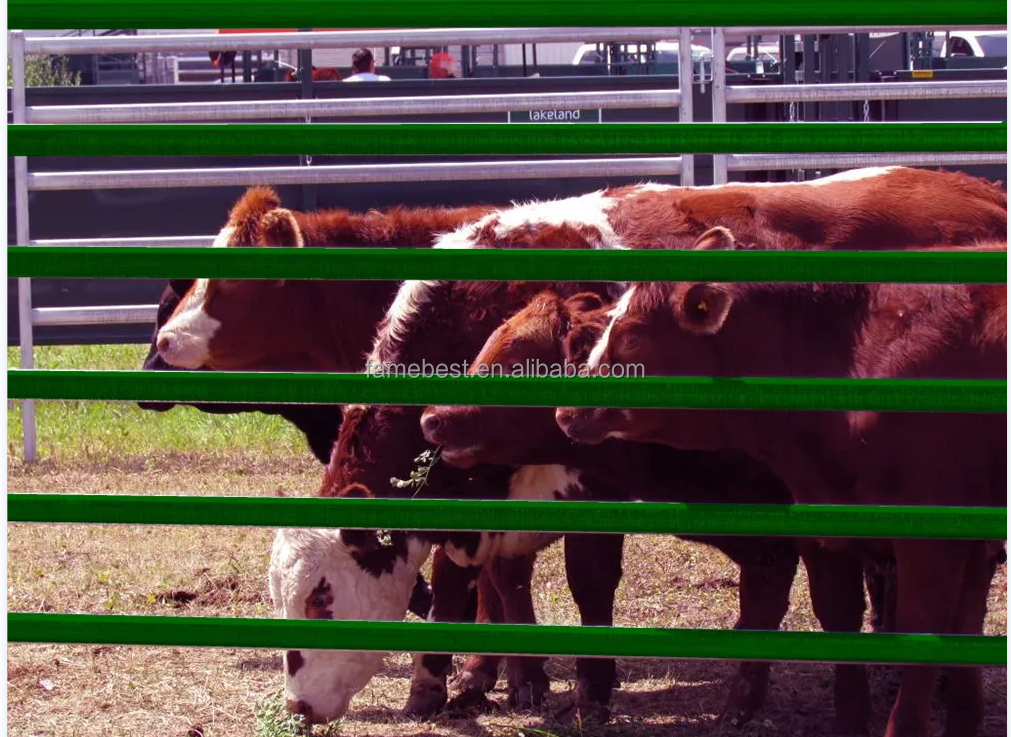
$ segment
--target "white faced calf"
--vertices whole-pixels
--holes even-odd
[[[404,619],[419,570],[430,553],[430,545],[403,533],[393,533],[391,545],[380,544],[375,534],[352,530],[318,529],[281,529],[276,532],[270,563],[269,584],[272,601],[278,616],[288,619],[314,619],[396,621]],[[308,723],[322,723],[341,717],[347,710],[352,699],[381,667],[386,653],[337,650],[290,650],[285,655],[285,697],[288,710],[303,715]]]

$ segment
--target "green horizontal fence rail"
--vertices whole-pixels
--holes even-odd
[[[107,494],[13,493],[8,496],[8,522],[53,523],[302,527],[310,519],[314,527],[326,528],[467,531],[476,527],[490,531],[536,531],[562,533],[717,535],[767,535],[813,537],[1006,540],[1008,511],[1004,508],[951,508],[880,506],[644,503],[623,502],[446,500],[442,499],[217,497]]]
[[[384,155],[506,154],[511,155],[725,153],[1006,151],[1006,123],[792,124],[666,124],[586,126],[410,123],[366,126],[281,124],[206,125],[8,126],[9,156],[331,154]],[[411,529],[469,529],[702,534],[737,534],[1006,540],[1007,509],[774,505],[713,505],[376,499],[354,500],[39,494],[8,494],[8,517],[12,522],[301,526],[308,517],[319,526]],[[971,283],[1006,284],[1006,254],[950,253],[566,253],[377,249],[54,249],[10,247],[8,277],[140,278],[388,279],[454,279],[630,281],[668,280]],[[536,626],[9,613],[7,641],[213,647],[324,648],[385,651],[486,652],[490,642],[501,655],[648,657],[1006,666],[1007,637],[999,637]],[[329,403],[348,402],[794,409],[1006,412],[1006,381],[950,381],[739,379],[394,378],[383,380],[358,374],[247,374],[12,370],[8,371],[9,398]],[[857,0],[843,4],[803,5],[791,0],[699,2],[692,0],[553,0],[488,0],[474,4],[383,0],[351,6],[320,0],[278,5],[272,0],[182,2],[178,0],[10,0],[7,24],[19,29],[93,28],[300,27],[384,28],[570,26],[574,17],[583,26],[1007,26],[1006,6],[991,0],[922,0],[916,3]]]
[[[803,632],[556,626],[297,620],[154,616],[8,613],[8,642],[29,642],[291,649],[337,649],[361,651],[414,651],[421,641],[427,653],[487,652],[490,644],[498,655],[529,654],[551,656],[571,656],[796,661],[1000,666],[1006,663],[1007,637]]]
[[[443,370],[443,375],[379,377],[362,373],[305,373],[177,371],[169,372],[41,369],[7,369],[8,398],[80,400],[324,404],[467,405],[553,407],[557,406],[715,409],[938,412],[1002,413],[1007,411],[1007,380],[719,378],[703,377],[573,377],[561,378],[515,376],[453,377],[450,364],[428,364],[432,372]],[[417,367],[417,374],[427,370],[424,364]]]
[[[610,123],[598,126],[568,126],[555,123],[518,125],[490,123],[418,123],[353,125],[286,123],[222,125],[218,124],[16,125],[8,125],[8,156],[206,155],[304,155],[307,150],[316,155],[602,155],[761,153],[786,153],[816,151],[821,153],[946,152],[999,152],[1007,150],[1007,123],[853,123],[793,123],[785,136],[782,123]]]
[[[757,251],[505,249],[339,248],[69,247],[8,246],[8,277],[55,278],[186,278],[360,280],[609,281],[734,281],[873,283],[1007,283],[1007,251],[977,252],[950,250],[914,251]]]
[[[27,30],[64,28],[68,23],[80,28],[128,28],[165,29],[207,27],[224,28],[334,27],[339,28],[497,28],[528,26],[567,27],[576,23],[586,27],[629,26],[680,26],[707,27],[781,25],[791,26],[854,25],[1007,25],[1006,7],[995,0],[920,0],[916,2],[881,2],[877,0],[852,0],[844,4],[810,4],[787,0],[767,0],[759,4],[746,0],[727,0],[717,3],[700,3],[693,0],[631,0],[617,4],[611,0],[486,0],[470,4],[444,0],[417,3],[412,0],[377,0],[362,4],[334,3],[330,0],[306,0],[280,5],[271,0],[250,0],[238,5],[228,0],[202,0],[198,3],[182,3],[177,0],[98,0],[8,0],[8,27]]]

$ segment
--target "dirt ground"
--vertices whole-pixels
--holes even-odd
[[[99,737],[155,735],[167,737],[278,737],[261,715],[284,681],[279,651],[34,645],[12,645],[8,649],[8,734],[47,737]],[[8,610],[25,611],[271,617],[266,580],[272,530],[60,525],[8,525]],[[268,495],[279,488],[290,494],[311,494],[319,483],[320,469],[306,456],[273,460],[254,453],[213,456],[162,455],[116,462],[48,461],[30,469],[8,459],[9,491]],[[637,536],[626,543],[624,578],[616,607],[616,624],[625,626],[731,628],[736,617],[736,568],[717,552],[665,536]],[[613,698],[613,724],[583,734],[644,737],[711,735],[735,664],[703,661],[623,660],[618,663],[622,685]],[[496,713],[414,722],[398,715],[407,695],[410,664],[408,655],[393,654],[383,672],[356,699],[346,720],[318,734],[394,736],[487,737],[579,734],[578,730],[553,724],[548,713]],[[832,700],[831,665],[785,663],[774,666],[769,702],[755,722],[727,734],[820,737],[831,734]],[[566,588],[560,544],[543,553],[536,572],[535,591],[539,622],[546,624],[578,624],[578,615]],[[986,670],[987,737],[1006,735],[1006,669]],[[816,631],[803,574],[795,582],[793,604],[784,628]],[[1001,569],[992,589],[986,633],[1006,634],[1006,568]],[[875,721],[880,728],[887,715],[895,682],[889,669],[872,669]],[[574,664],[558,658],[549,664],[554,704],[572,687]],[[504,702],[502,684],[491,697]]]

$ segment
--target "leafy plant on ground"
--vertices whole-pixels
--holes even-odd
[[[284,708],[283,690],[279,688],[264,700],[255,711],[256,722],[255,737],[338,737],[340,720],[313,727],[305,724],[303,718],[299,715],[292,715]]]

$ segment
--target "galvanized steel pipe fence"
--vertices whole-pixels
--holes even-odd
[[[67,122],[85,113],[77,109],[39,134],[24,106],[24,39],[13,35],[15,125],[8,128],[9,152],[14,156],[18,245],[8,248],[9,276],[144,277],[509,279],[866,281],[1006,283],[1006,258],[1001,254],[859,253],[753,254],[749,253],[488,251],[446,254],[413,250],[235,249],[211,253],[188,238],[174,248],[143,248],[126,241],[101,247],[53,242],[31,244],[27,224],[28,188],[62,188],[27,170],[27,156],[81,153],[107,155],[111,139],[174,154],[213,140],[216,152],[266,154],[291,137],[248,126],[196,125],[80,128]],[[8,517],[11,522],[300,526],[406,529],[481,529],[645,533],[1006,539],[1006,509],[391,500],[215,498],[8,494]],[[632,406],[855,410],[1006,412],[1006,381],[731,379],[368,379],[358,374],[42,371],[28,367],[8,370],[9,397],[57,399],[345,403]],[[498,654],[574,655],[988,665],[1007,665],[1007,637],[672,630],[639,628],[575,627],[10,613],[8,641],[486,653],[490,642]],[[131,4],[69,0],[10,0],[9,24],[25,29],[64,26],[139,27],[329,25],[376,28],[391,22],[426,27],[457,22],[483,28],[466,38],[502,41],[512,31],[488,26],[523,21],[561,39],[567,19],[578,16],[611,40],[616,24],[672,23],[695,26],[850,27],[854,26],[1006,26],[1005,7],[987,0],[928,0],[915,4],[869,0],[806,6],[780,0],[758,4],[736,0],[706,4],[668,0],[564,0],[530,4],[489,0],[475,4],[386,2],[349,6],[314,0],[279,6],[271,0],[249,0],[240,7],[226,0],[206,0],[198,5],[162,0]],[[604,126],[589,131],[534,124],[509,128],[467,127],[467,138],[427,135],[432,128],[406,123],[369,144],[351,125],[300,128],[316,148],[355,154],[380,141],[425,154],[424,141],[449,140],[500,152],[549,147],[552,153],[646,153],[663,156],[668,174],[695,153],[821,155],[826,149],[849,156],[922,153],[989,156],[1006,162],[1006,124],[922,124],[896,138],[894,124],[795,125],[772,138],[764,127],[748,125]],[[347,38],[378,45],[408,38],[462,38],[457,31],[352,31]],[[75,186],[128,186],[149,174],[92,172]],[[557,162],[553,177],[595,171],[589,162]],[[337,172],[304,171],[305,181],[342,181],[349,167]],[[247,48],[241,35],[213,38],[215,47]],[[82,42],[127,45],[141,39],[117,38]],[[40,39],[27,46],[33,53],[57,48]],[[294,47],[309,36],[300,34],[284,44]],[[22,336],[30,358],[30,330]],[[466,178],[458,167],[448,178]]]
[[[1006,163],[1006,151],[979,151],[963,139],[951,151],[926,147],[906,152],[898,140],[911,132],[893,128],[894,142],[879,141],[878,150],[843,151],[823,128],[805,132],[817,153],[797,153],[773,144],[769,150],[756,143],[747,154],[727,154],[701,143],[699,131],[658,125],[659,137],[638,127],[638,147],[632,151],[625,142],[623,158],[475,163],[454,162],[382,165],[261,167],[166,170],[27,173],[27,184],[18,180],[27,164],[15,159],[16,184],[30,192],[112,188],[239,186],[271,181],[274,185],[518,179],[583,176],[678,175],[683,186],[694,184],[694,153],[714,153],[714,182],[725,183],[728,171],[893,165],[979,165]],[[15,122],[77,125],[73,149],[58,143],[64,156],[116,149],[120,155],[223,154],[235,149],[235,128],[207,127],[197,139],[176,128],[150,138],[151,126],[167,122],[213,122],[225,120],[309,120],[315,115],[363,116],[367,115],[408,116],[435,112],[458,113],[568,109],[678,108],[681,124],[693,121],[692,96],[678,90],[407,97],[361,100],[254,101],[151,104],[27,106],[16,85],[12,99]],[[385,44],[411,44],[589,41],[651,41],[679,37],[679,80],[691,79],[690,28],[653,26],[613,28],[442,29],[255,34],[228,34],[227,39],[193,34],[174,34],[157,37],[129,36],[13,39],[14,54],[30,54],[146,52],[160,50],[205,50],[211,45],[237,50],[260,49],[267,38],[277,46],[306,49]],[[781,85],[725,88],[725,28],[714,28],[713,121],[725,122],[727,104],[767,101],[796,101],[988,98],[1006,96],[1006,83],[987,81],[937,83]],[[463,144],[445,128],[438,137],[420,127],[428,142],[420,146],[401,127],[371,126],[361,133],[386,138],[371,153],[453,154],[462,153],[612,153],[614,143],[595,136],[596,146],[572,146],[536,131],[529,140],[542,145],[525,146],[486,125],[477,141],[471,125]],[[30,279],[19,280],[19,319],[23,369],[33,366],[29,350],[34,326],[154,323],[157,305],[31,308]],[[278,128],[261,133],[252,125],[241,133],[257,139],[257,153],[368,153],[368,146],[345,128],[338,137],[324,127],[307,136],[304,125],[293,127],[284,152],[277,150]],[[806,33],[883,30],[864,26],[828,27],[735,28],[748,33]],[[23,401],[25,458],[32,462],[36,456],[36,430],[33,401]],[[45,128],[23,131],[28,156],[53,155]],[[146,238],[145,245],[209,245],[213,236]],[[87,245],[118,247],[124,239],[88,239]],[[18,245],[67,245],[58,241],[19,239]],[[27,233],[28,211],[18,218]],[[637,151],[654,154],[648,158],[628,156]],[[770,139],[779,141],[779,131],[770,131]],[[449,146],[430,142],[444,137]]]

